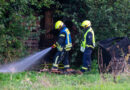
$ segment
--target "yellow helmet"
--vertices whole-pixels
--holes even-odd
[[[87,27],[91,26],[91,22],[88,20],[84,20],[81,25],[83,28],[87,28]]]
[[[58,20],[55,24],[55,29],[59,29],[65,24],[63,22],[59,20],[59,22]]]

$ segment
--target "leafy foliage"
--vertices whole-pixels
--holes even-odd
[[[87,17],[92,21],[92,24],[96,34],[96,38],[98,41],[101,40],[106,39],[104,38],[119,37],[125,36],[130,37],[128,36],[130,32],[128,29],[129,23],[128,19],[130,18],[130,16],[127,14],[129,13],[129,9],[128,7],[130,3],[129,4],[128,0],[121,0],[123,1],[118,0],[114,1],[116,0],[95,0],[97,1],[93,0],[87,0],[85,1],[89,4],[87,5],[92,9],[89,12]]]
[[[30,34],[30,31],[28,27],[32,25],[32,23],[34,23],[36,19],[35,14],[35,9],[37,9],[37,13],[41,11],[39,10],[43,7],[45,7],[49,8],[52,3],[53,5],[53,1],[51,0],[41,0],[43,1],[35,0],[1,0],[0,3],[0,42],[1,40],[0,47],[0,62],[3,63],[10,62],[15,58],[20,57],[26,54],[26,50],[24,45],[24,41],[27,40]]]

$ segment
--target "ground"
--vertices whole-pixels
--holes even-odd
[[[111,74],[106,74],[104,75],[105,79],[102,79],[99,73],[86,73],[82,75],[64,75],[52,74],[44,72],[24,72],[20,73],[16,73],[12,74],[8,73],[4,74],[0,73],[0,90],[130,90],[130,75],[128,74],[122,74],[118,76],[117,77],[117,83],[115,83],[114,84],[113,79]]]

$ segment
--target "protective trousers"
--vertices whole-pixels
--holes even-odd
[[[68,61],[69,53],[68,51],[58,51],[54,57],[53,69],[54,68],[58,68],[58,64],[63,60],[64,68],[67,69],[70,67],[69,64],[69,59]]]
[[[83,64],[82,69],[81,69],[83,72],[88,70],[89,68],[90,70],[91,64],[91,60],[92,48],[87,48],[86,46],[86,48],[83,55],[83,62],[82,60]]]

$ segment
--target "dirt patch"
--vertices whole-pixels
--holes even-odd
[[[64,70],[62,69],[53,71],[49,69],[43,69],[39,71],[42,72],[47,72],[52,73],[65,75],[64,74],[70,75],[77,74],[81,75],[83,73],[79,70],[70,69],[68,70]]]

